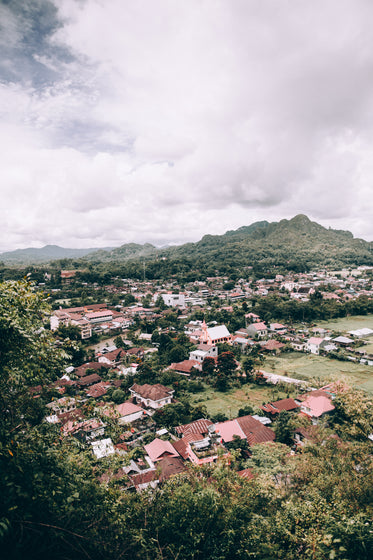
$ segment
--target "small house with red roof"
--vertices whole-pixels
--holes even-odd
[[[300,406],[294,399],[290,398],[286,398],[278,401],[268,403],[260,407],[264,412],[269,414],[273,416],[278,414],[283,411],[294,411],[299,410]]]
[[[171,403],[173,398],[174,390],[163,385],[159,384],[152,385],[148,384],[141,385],[135,384],[129,388],[132,396],[136,402],[142,404],[146,407],[157,409]]]
[[[153,463],[157,462],[166,457],[179,457],[180,455],[169,441],[165,441],[158,438],[156,438],[151,442],[143,447]]]
[[[137,405],[129,401],[120,404],[115,407],[115,409],[119,416],[118,423],[121,425],[133,422],[141,418],[145,415],[147,415],[147,413],[144,409]]]

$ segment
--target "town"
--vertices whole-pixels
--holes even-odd
[[[66,337],[84,344],[84,348],[50,387],[31,387],[33,397],[52,398],[46,405],[45,420],[59,426],[63,437],[74,437],[99,461],[105,459],[106,470],[101,476],[101,483],[120,485],[124,490],[152,488],[188,468],[188,464],[201,465],[229,459],[232,449],[240,449],[240,458],[235,467],[243,478],[255,476],[250,468],[245,468],[257,444],[287,443],[290,453],[296,453],[312,436],[316,425],[327,426],[335,408],[333,400],[350,387],[336,376],[322,378],[280,374],[265,366],[288,355],[317,356],[317,360],[352,363],[366,371],[368,391],[372,381],[373,349],[373,330],[361,320],[360,328],[352,328],[345,332],[299,321],[288,311],[290,320],[279,323],[265,308],[265,302],[275,297],[291,305],[327,303],[339,307],[365,304],[362,314],[370,310],[372,291],[372,268],[362,266],[355,269],[282,275],[252,281],[240,279],[233,283],[228,277],[211,277],[182,286],[173,281],[165,283],[114,278],[106,285],[80,283],[85,292],[90,294],[80,306],[68,307],[60,304],[71,301],[68,294],[75,293],[79,283],[79,271],[60,270],[61,287],[51,289],[53,312],[50,317],[50,329],[59,339]],[[210,405],[215,401],[203,400],[207,390],[226,396],[226,407],[215,412]],[[236,411],[235,402],[229,403],[229,396],[236,388],[245,390],[241,407]],[[120,457],[121,467],[112,468],[110,457]],[[106,301],[91,303],[97,289]],[[47,289],[50,278],[47,274],[38,288]],[[258,402],[257,389],[264,400]]]
[[[170,558],[194,558],[197,549],[202,557],[215,557],[211,551],[225,547],[224,558],[247,557],[245,550],[237,556],[237,543],[252,547],[257,558],[268,558],[269,551],[286,549],[286,558],[299,558],[299,543],[307,551],[314,550],[313,531],[303,532],[306,516],[320,514],[319,503],[323,504],[319,557],[369,558],[371,549],[370,524],[373,427],[372,400],[373,328],[372,267],[365,265],[342,269],[325,268],[307,272],[281,271],[269,266],[262,276],[253,267],[244,267],[241,272],[187,280],[182,272],[165,280],[147,278],[145,262],[142,278],[116,275],[83,268],[80,263],[74,267],[49,266],[2,269],[1,296],[1,350],[2,470],[6,475],[1,482],[4,503],[0,530],[9,551],[14,539],[28,547],[18,528],[32,541],[32,550],[52,550],[44,536],[51,534],[68,558],[80,547],[81,534],[93,536],[84,546],[91,558],[118,558],[126,545],[126,557]],[[103,525],[113,531],[113,537],[101,539]],[[223,542],[220,535],[229,529],[234,538]],[[349,530],[345,532],[347,506]],[[302,519],[298,527],[292,519]]]

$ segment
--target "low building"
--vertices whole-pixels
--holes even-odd
[[[247,326],[247,333],[252,337],[263,338],[267,336],[268,330],[267,326],[262,322],[256,322]]]
[[[134,421],[138,420],[147,414],[145,410],[137,405],[129,401],[123,403],[116,406],[115,409],[119,416],[118,423],[121,425],[128,423],[134,422]]]
[[[165,441],[158,438],[156,438],[151,442],[143,447],[153,463],[155,463],[166,457],[172,458],[179,457],[180,455],[169,441]]]
[[[159,384],[152,385],[148,384],[141,385],[135,384],[129,389],[131,394],[137,403],[142,404],[146,407],[149,407],[153,409],[157,409],[171,403],[174,393],[174,389],[169,388]]]
[[[286,398],[278,401],[268,403],[260,407],[263,411],[272,415],[273,416],[278,414],[283,411],[294,411],[299,409],[300,405],[294,399],[290,398]]]
[[[181,362],[176,363],[172,363],[169,368],[177,373],[182,374],[180,375],[190,376],[191,373],[193,369],[200,370],[202,366],[200,362],[196,360],[190,359],[189,360],[185,360]]]

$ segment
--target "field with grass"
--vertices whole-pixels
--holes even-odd
[[[214,415],[218,413],[223,413],[229,418],[233,418],[237,417],[239,409],[249,405],[257,407],[268,401],[278,400],[287,397],[287,393],[280,390],[275,386],[266,385],[262,386],[249,383],[238,389],[232,389],[226,392],[220,392],[209,386],[208,385],[204,392],[194,395],[191,399],[192,404],[201,404],[207,407],[208,415]]]
[[[354,316],[340,318],[329,321],[319,321],[316,325],[323,328],[340,332],[346,332],[351,330],[355,330],[363,328],[368,328],[373,329],[373,315],[372,314],[368,315]]]
[[[278,357],[268,358],[265,363],[262,369],[266,371],[295,378],[309,380],[315,380],[321,383],[326,383],[331,380],[336,381],[338,380],[346,382],[348,385],[363,389],[373,393],[373,367],[351,362],[335,360],[311,354],[306,354],[298,352],[285,353]]]

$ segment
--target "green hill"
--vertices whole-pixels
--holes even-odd
[[[348,231],[328,229],[300,214],[289,220],[284,219],[278,222],[261,221],[229,231],[222,235],[206,235],[198,242],[163,248],[157,248],[149,243],[142,245],[134,243],[125,244],[117,248],[93,249],[64,249],[60,247],[49,245],[41,249],[28,249],[0,254],[0,261],[17,264],[24,263],[38,263],[61,259],[81,259],[82,265],[89,263],[95,264],[136,262],[142,259],[156,263],[159,270],[160,262],[181,261],[189,270],[196,266],[200,271],[204,268],[221,271],[234,267],[240,268],[252,265],[268,267],[275,266],[293,270],[304,270],[320,266],[340,266],[373,265],[373,243],[356,238]]]
[[[235,231],[230,231],[220,236],[205,235],[198,243],[191,243],[167,250],[167,255],[175,257],[194,258],[201,258],[209,261],[219,259],[225,259],[228,263],[236,265],[247,265],[260,262],[270,265],[281,265],[286,267],[293,262],[311,267],[315,265],[342,265],[373,264],[373,244],[360,239],[355,239],[350,232],[324,228],[304,215],[298,215],[290,220],[282,220],[278,222],[258,222],[246,227],[242,227]]]
[[[41,248],[34,248],[18,249],[14,251],[0,253],[0,261],[9,264],[28,264],[45,263],[52,260],[63,259],[75,259],[83,257],[90,253],[98,251],[98,248],[79,249],[65,248],[55,245],[47,245]],[[106,248],[104,251],[110,250],[112,248]]]

